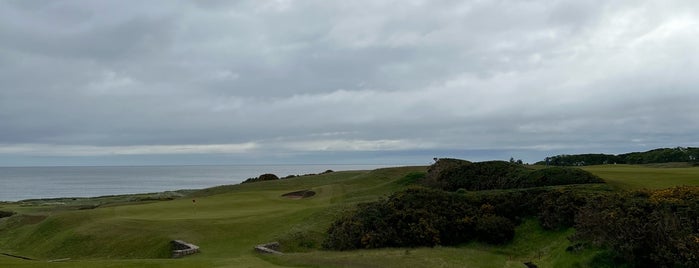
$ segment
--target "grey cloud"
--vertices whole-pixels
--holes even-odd
[[[607,151],[654,146],[697,146],[693,133],[697,131],[696,83],[699,8],[694,2],[576,1],[357,1],[342,3],[323,1],[233,1],[120,3],[104,1],[7,1],[0,3],[0,81],[0,143],[12,148],[35,145],[57,155],[61,148],[90,148],[91,152],[131,146],[159,146],[159,153],[181,145],[257,144],[245,153],[258,155],[297,154],[314,159],[298,146],[335,150],[424,150],[428,152],[458,150],[592,150]]]
[[[154,16],[123,17],[110,19],[107,13],[112,6],[106,5],[100,5],[98,1],[88,5],[92,8],[84,8],[79,5],[73,5],[69,2],[52,1],[21,11],[12,10],[4,12],[6,16],[3,20],[4,30],[0,32],[0,37],[6,41],[5,46],[20,53],[43,55],[47,57],[70,59],[82,59],[99,60],[105,58],[113,60],[135,57],[145,54],[155,54],[166,47],[170,32],[175,26],[169,18]],[[110,12],[129,11],[120,8]]]

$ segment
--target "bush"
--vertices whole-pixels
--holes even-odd
[[[263,181],[273,180],[277,180],[280,178],[274,174],[266,173],[268,174],[263,174],[258,177],[258,180]]]
[[[250,178],[242,182],[243,183],[247,183],[263,181],[279,180],[279,177],[274,174],[266,173],[267,174],[263,174],[256,178]]]
[[[582,207],[576,218],[576,233],[573,238],[579,241],[588,241],[597,245],[608,247],[628,262],[643,267],[699,267],[699,187],[677,187],[650,193],[646,192],[635,192],[601,196],[595,198]]]
[[[503,244],[512,240],[514,236],[514,230],[515,226],[511,221],[504,217],[499,216],[490,214],[490,215],[487,214],[478,219],[475,230],[477,235],[478,240],[488,243],[493,244]]]
[[[605,183],[602,179],[589,172],[577,168],[563,167],[551,167],[543,169],[531,171],[525,176],[524,181],[521,186],[525,187],[529,187],[553,185],[586,184],[589,183]]]
[[[575,216],[581,208],[587,204],[587,199],[589,194],[581,193],[571,190],[563,190],[559,191],[552,191],[542,194],[538,197],[539,211],[538,217],[541,225],[544,229],[565,229],[571,227],[575,224]]]
[[[474,191],[483,190],[502,189],[523,188],[544,186],[578,184],[595,183],[604,183],[602,179],[584,170],[573,168],[555,167],[537,170],[513,163],[498,161],[478,162],[474,163],[462,160],[448,159],[440,159],[429,168],[425,179],[422,184],[428,187],[451,191],[462,189]]]
[[[9,217],[15,214],[14,212],[10,211],[0,211],[0,218]]]
[[[393,194],[385,199],[370,203],[358,205],[357,209],[346,213],[332,224],[323,243],[323,247],[328,249],[343,250],[363,248],[431,246],[442,245],[456,245],[474,240],[495,244],[507,243],[514,237],[514,227],[525,218],[538,216],[542,225],[546,229],[568,228],[574,225],[580,216],[587,217],[579,212],[590,203],[606,196],[606,192],[590,192],[577,187],[535,188],[495,191],[473,191],[461,193],[454,193],[426,188],[411,188]],[[604,219],[590,217],[595,223]],[[648,193],[645,198],[650,198]]]
[[[449,177],[451,173],[452,173],[460,167],[465,166],[471,164],[471,162],[465,160],[446,158],[441,158],[436,160],[436,162],[429,167],[422,184],[431,188],[444,189],[447,187],[445,177]]]
[[[395,193],[386,199],[371,203],[360,205],[356,211],[349,212],[332,224],[328,231],[328,236],[322,246],[329,249],[343,250],[362,248],[435,246],[440,245],[455,245],[469,241],[476,238],[487,243],[504,243],[511,240],[514,234],[514,223],[506,217],[496,214],[501,210],[495,205],[491,205],[484,199],[424,188],[412,188],[404,191]]]

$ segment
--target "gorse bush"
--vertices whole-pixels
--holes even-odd
[[[549,229],[572,226],[575,214],[585,203],[582,196],[573,195],[574,191],[544,189],[540,188],[497,192],[469,192],[464,194],[454,193],[418,187],[395,193],[387,198],[375,202],[359,205],[356,210],[348,212],[333,223],[327,232],[328,235],[323,243],[323,247],[328,249],[343,250],[365,248],[434,246],[439,245],[455,245],[474,240],[492,244],[508,243],[514,237],[514,228],[525,218],[539,216]],[[569,199],[575,201],[568,204]]]
[[[396,247],[409,247],[447,245],[454,245],[476,239],[491,243],[503,243],[511,240],[514,232],[514,224],[505,217],[495,214],[497,210],[491,206],[477,203],[462,195],[424,188],[412,188],[405,191],[395,193],[386,199],[362,205],[355,211],[350,212],[332,224],[328,232],[328,236],[322,245],[326,248],[340,250],[363,248]]]
[[[576,233],[573,238],[579,241],[586,241],[596,245],[608,247],[628,262],[639,267],[699,267],[699,187],[678,187],[652,192],[638,192],[620,193],[596,197],[582,207],[576,217]]]
[[[327,249],[344,250],[363,248],[432,246],[441,245],[456,245],[475,240],[491,244],[509,243],[515,235],[515,227],[526,218],[536,217],[544,229],[564,229],[575,227],[576,233],[570,238],[580,249],[591,244],[602,248],[605,254],[599,254],[589,265],[619,267],[699,267],[699,187],[678,187],[656,191],[614,192],[593,183],[604,182],[599,178],[581,169],[557,167],[536,170],[520,165],[499,161],[474,163],[455,159],[440,159],[423,174],[410,174],[398,182],[407,185],[417,182],[430,188],[417,187],[398,192],[378,201],[360,205],[355,210],[347,212],[330,226],[322,246]],[[500,189],[487,191],[473,190]]]
[[[515,226],[527,217],[539,217],[546,229],[571,227],[578,209],[585,204],[585,197],[574,195],[572,191],[554,192],[550,189],[532,188],[517,190],[474,192],[468,190],[505,189],[583,183],[600,183],[601,179],[583,170],[557,167],[549,169],[534,170],[518,164],[501,161],[480,162],[476,163],[455,159],[439,159],[429,168],[427,173],[410,173],[397,183],[407,185],[417,182],[434,189],[418,187],[395,193],[387,198],[376,202],[359,205],[356,210],[347,213],[330,226],[323,247],[330,249],[342,250],[362,248],[432,246],[441,245],[454,245],[474,240],[495,244],[505,243],[513,239]]]
[[[575,222],[575,217],[582,207],[586,205],[591,195],[590,193],[583,193],[573,190],[566,189],[564,190],[559,190],[549,191],[538,196],[536,202],[538,205],[538,216],[541,226],[545,229],[565,229],[574,226]],[[596,195],[600,195],[603,193],[599,193]]]
[[[442,245],[456,245],[474,240],[492,244],[502,244],[513,240],[515,226],[524,218],[536,216],[544,229],[562,229],[575,227],[576,232],[571,239],[577,243],[588,243],[608,249],[615,253],[598,260],[601,264],[610,261],[619,264],[627,263],[637,267],[699,267],[699,187],[678,187],[651,192],[647,191],[623,192],[590,191],[572,186],[563,186],[555,188],[534,188],[501,191],[454,193],[424,188],[413,188],[399,192],[379,201],[361,205],[355,210],[347,213],[332,224],[322,245],[328,249],[343,250],[363,248],[431,246]]]
[[[485,214],[479,218],[475,230],[478,240],[488,243],[495,244],[502,244],[511,241],[514,236],[514,225],[511,221],[504,217],[491,214]]]
[[[535,170],[522,165],[501,161],[478,162],[474,163],[466,161],[453,159],[440,159],[431,166],[423,182],[424,186],[450,191],[461,189],[476,191],[480,190],[503,189],[521,188],[545,186],[596,183],[604,183],[602,179],[586,171],[577,168],[557,167]]]
[[[531,171],[526,175],[520,183],[520,187],[530,187],[554,185],[585,184],[592,183],[605,183],[602,179],[584,170],[576,168],[560,167],[552,167],[543,169]]]

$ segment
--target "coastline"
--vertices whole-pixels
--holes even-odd
[[[336,170],[370,170],[394,165],[343,165],[305,164],[303,165],[214,165],[164,166],[92,166],[70,167],[0,167],[0,198],[0,202],[5,201],[13,202],[34,199],[82,198],[121,195],[157,193],[187,189],[200,189],[222,185],[238,184],[249,178],[258,176],[265,173],[272,173],[281,177],[289,175],[298,175],[322,172],[329,169]]]

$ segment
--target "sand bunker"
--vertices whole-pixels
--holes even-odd
[[[292,199],[299,199],[311,197],[315,195],[316,194],[314,191],[310,190],[300,190],[302,191],[297,191],[283,194],[282,197],[284,197]]]

